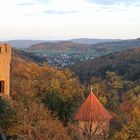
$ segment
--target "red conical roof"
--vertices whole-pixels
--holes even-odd
[[[109,113],[105,108],[99,101],[93,93],[92,90],[91,92],[84,103],[82,105],[75,117],[74,119],[78,121],[100,121],[109,120],[111,119],[111,115]]]

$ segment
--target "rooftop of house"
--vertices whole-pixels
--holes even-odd
[[[103,121],[110,120],[112,118],[108,111],[105,108],[101,102],[100,104],[100,102],[97,98],[92,91],[92,88],[91,91],[89,95],[85,101],[81,106],[79,110],[76,114],[74,118],[75,120],[80,121]]]

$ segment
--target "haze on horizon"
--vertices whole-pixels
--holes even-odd
[[[21,39],[39,39],[43,40],[43,39],[47,40],[54,39],[83,38],[112,38],[125,39],[136,38],[140,37],[140,1],[138,0],[79,0],[0,0],[0,17],[1,21],[0,26],[0,40]]]

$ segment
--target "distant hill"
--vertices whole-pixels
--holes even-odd
[[[44,40],[8,40],[10,41],[5,41],[10,44],[14,47],[17,48],[27,48],[34,44],[41,43],[39,42],[44,42]]]
[[[68,43],[72,42],[70,43],[81,44],[90,45],[95,47],[100,46],[100,45],[105,47],[105,46],[109,45],[110,46],[122,46],[122,45],[126,46],[128,44],[130,45],[132,41],[132,44],[135,39],[131,40],[127,40],[111,39],[94,39],[84,38],[80,38],[78,39],[62,40],[51,40],[53,41],[49,40],[17,40],[1,41],[2,42],[6,42],[10,43],[13,47],[18,48],[28,48],[33,45],[36,44],[36,45],[39,44],[48,43],[52,44],[50,43],[54,44],[52,43],[56,44],[59,43],[57,44],[62,44],[62,42],[70,42]],[[139,40],[138,38],[137,40]]]
[[[89,48],[89,45],[75,43],[68,41],[61,41],[57,42],[48,42],[40,43],[32,45],[30,45],[32,46],[26,49],[32,51],[41,50],[43,50],[54,51],[52,50],[57,51],[63,51],[67,52],[65,51],[76,50],[76,51],[85,50],[85,52],[88,46]]]
[[[36,55],[42,57],[47,58],[48,62],[52,65],[56,66],[61,67],[68,65],[70,65],[80,61],[87,60],[91,59],[95,57],[103,55],[102,54],[101,50],[99,53],[98,49],[96,52],[96,48],[92,48],[92,46],[91,45],[83,44],[74,43],[69,41],[60,41],[58,42],[47,42],[43,43],[35,44],[25,50],[28,52],[34,53]]]
[[[118,41],[120,39],[94,39],[84,38],[80,38],[78,39],[74,39],[68,40],[75,43],[83,44],[87,44],[90,45],[99,43],[108,42]]]
[[[136,39],[126,40],[118,40],[107,42],[98,43],[93,45],[83,44],[78,43],[70,41],[64,41],[48,42],[43,42],[31,45],[27,50],[34,51],[42,50],[55,51],[53,52],[60,51],[64,52],[71,51],[75,51],[75,54],[78,51],[83,51],[85,52],[93,50],[98,52],[96,53],[106,54],[111,53],[116,51],[120,51],[133,48],[137,48],[140,47],[140,38]]]
[[[1,42],[6,42],[10,43],[13,47],[18,48],[27,48],[34,44],[42,43],[47,42],[52,43],[59,42],[63,42],[63,40],[51,40],[53,41],[49,40],[11,40],[7,41],[3,41]],[[91,45],[89,44],[94,44],[104,42],[115,41],[111,39],[90,39],[86,38],[88,39],[84,38],[80,38],[82,39],[75,39],[67,40],[65,41],[76,43],[83,44],[87,44]]]
[[[77,64],[67,67],[76,73],[79,77],[82,82],[85,81],[90,81],[90,80],[93,76],[97,76],[103,78],[105,78],[106,72],[109,71],[113,71],[122,76],[126,79],[135,81],[136,80],[140,80],[140,48],[135,48],[137,49],[132,49],[121,52],[114,53],[109,55],[98,58],[96,58],[92,60],[76,63]]]
[[[34,53],[36,55],[42,57],[47,58],[49,63],[55,66],[64,66],[73,64],[81,61],[90,60],[94,58],[104,56],[111,53],[115,52],[119,52],[125,50],[127,50],[133,48],[139,48],[140,46],[140,39],[138,38],[139,39],[127,40],[121,40],[109,42],[100,43],[92,45],[75,43],[70,41],[64,41],[46,42],[40,43],[32,45],[28,48],[25,50],[28,52]]]
[[[50,64],[56,66],[61,67],[74,64],[78,62],[89,60],[99,57],[107,55],[111,53],[124,51],[125,50],[136,48],[140,48],[140,38],[136,38],[138,39],[124,40],[117,40],[109,42],[104,42],[90,45],[88,44],[84,44],[76,43],[69,41],[52,41],[32,40],[27,40],[9,41],[10,44],[15,47],[24,49],[25,53],[28,53],[29,56],[33,57],[41,62],[47,61]]]
[[[140,47],[140,38],[136,38],[138,39],[123,40],[108,42],[100,43],[93,45],[92,46],[100,50],[107,50],[111,52],[120,51],[133,48],[137,48]]]

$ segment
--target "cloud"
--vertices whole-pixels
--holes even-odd
[[[138,0],[88,0],[86,1],[98,4],[109,5],[123,4],[130,5],[128,4],[136,3],[140,3],[140,1]]]
[[[46,10],[48,11],[44,11],[44,13],[51,14],[69,14],[78,13],[80,11],[69,11],[57,10]]]
[[[17,6],[33,6],[33,5],[38,5],[38,4],[48,4],[51,0],[24,0],[24,2],[21,3],[21,2],[19,2],[17,3]],[[27,2],[30,1],[30,2]],[[52,0],[52,1],[54,1]]]
[[[29,13],[29,14],[22,15],[25,16],[36,16],[40,14]]]
[[[34,5],[34,3],[18,3],[17,6],[29,6]]]
[[[115,38],[134,37],[140,36],[140,15],[139,17],[140,9],[140,0],[11,0],[13,1],[6,0],[2,0],[0,6],[0,16],[1,20],[0,31],[0,36],[3,37],[23,37],[24,35],[30,37],[34,37],[42,39],[42,38],[46,38],[49,36],[57,38],[58,37],[66,38],[67,37],[97,37],[106,38],[111,37]]]

